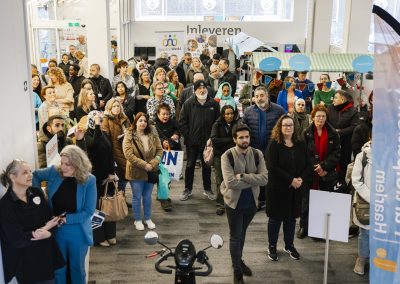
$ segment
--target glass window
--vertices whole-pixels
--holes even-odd
[[[85,15],[87,8],[87,1],[85,0],[71,1],[66,0],[66,1],[56,1],[57,20],[70,20],[81,21],[85,19]]]
[[[344,16],[345,12],[345,0],[333,0],[332,18],[331,31],[331,39],[330,41],[332,45],[334,45],[341,46],[343,41]]]
[[[34,1],[33,0],[31,8],[32,7],[33,20],[37,21],[50,20],[55,20],[55,13],[54,0],[49,0],[51,1]]]
[[[250,1],[236,0],[139,0],[135,2],[135,19],[139,21],[158,21],[162,20],[175,21],[184,20],[199,21],[261,21],[283,21],[292,20],[293,16],[293,6],[294,0],[254,0]]]
[[[37,38],[38,49],[39,51],[39,58],[41,66],[41,70],[43,73],[43,71],[48,65],[48,61],[53,58],[57,58],[56,34],[56,29],[35,29],[35,34]]]

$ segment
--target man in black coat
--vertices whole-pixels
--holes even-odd
[[[95,84],[96,88],[97,88],[99,105],[102,110],[104,110],[105,105],[109,99],[113,97],[113,92],[110,81],[106,78],[101,75],[100,74],[100,66],[97,64],[92,64],[89,71],[90,73],[91,81]]]
[[[179,99],[179,103],[181,107],[183,106],[184,102],[188,100],[189,98],[193,96],[194,92],[194,89],[192,84],[191,86],[187,87],[183,90],[181,95]],[[204,75],[201,73],[195,73],[193,78],[194,82],[202,80],[204,81]],[[214,97],[214,95],[210,86],[207,86],[207,93],[210,95],[208,96]]]
[[[181,110],[179,124],[182,135],[183,134],[186,147],[187,157],[187,161],[185,173],[185,188],[181,196],[181,201],[185,201],[192,195],[192,191],[195,166],[197,158],[200,154],[202,167],[202,175],[204,191],[203,194],[211,200],[215,200],[216,198],[211,189],[211,168],[205,164],[202,154],[207,141],[210,137],[213,124],[219,116],[219,104],[211,98],[208,94],[205,81],[200,79],[193,84],[195,95],[188,99],[183,105]]]
[[[223,77],[220,79],[219,84],[220,86],[223,82],[227,82],[231,85],[232,89],[232,94],[230,94],[234,97],[236,92],[237,84],[237,79],[236,75],[229,71],[229,65],[230,63],[228,59],[227,58],[223,58],[219,61],[219,65],[218,65],[220,69],[223,73]]]
[[[78,64],[73,64],[69,66],[69,74],[68,81],[72,86],[74,90],[74,98],[79,95],[81,88],[81,84],[84,78],[83,76],[78,76],[78,75],[80,68]]]
[[[180,67],[184,70],[184,78],[179,77],[179,81],[186,87],[186,77],[187,73],[190,68],[192,60],[192,57],[190,52],[186,52],[188,53],[185,53],[183,59],[178,65]]]

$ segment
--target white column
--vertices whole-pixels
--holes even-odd
[[[314,9],[312,15],[313,17],[311,29],[312,37],[309,43],[312,46],[310,52],[329,53],[330,45],[331,30],[332,18],[333,0],[326,0],[322,1],[312,0]]]
[[[370,29],[371,22],[372,4],[373,0],[347,0],[346,2],[344,23],[343,36],[343,47],[342,51],[345,53],[364,53],[368,52],[368,48]]]
[[[31,86],[31,74],[27,33],[28,34],[25,0],[1,0],[0,7],[0,33],[4,41],[0,46],[0,54],[3,54],[2,61],[3,68],[0,68],[0,84],[3,88],[1,96],[2,108],[0,112],[0,134],[1,138],[0,157],[0,170],[4,170],[7,165],[15,158],[23,159],[33,166],[35,166],[37,158],[36,138],[35,133],[32,89]],[[0,283],[4,283],[3,272],[3,265],[0,252]],[[4,190],[0,186],[0,191]]]
[[[113,76],[113,71],[111,59],[110,27],[109,18],[109,0],[87,0],[86,28],[88,55],[89,66],[95,63],[100,65],[102,75],[112,80]]]

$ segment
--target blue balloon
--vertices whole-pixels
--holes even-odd
[[[366,73],[374,70],[373,69],[374,59],[370,56],[366,55],[362,55],[355,58],[352,63],[352,66],[356,72],[362,73]]]
[[[296,54],[289,59],[289,64],[291,69],[297,71],[307,71],[311,69],[311,61],[309,57],[303,54]]]
[[[259,68],[264,71],[266,72],[270,72],[280,70],[281,62],[281,60],[275,57],[268,57],[261,60],[261,62],[259,64]]]

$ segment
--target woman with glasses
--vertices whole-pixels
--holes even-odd
[[[322,105],[315,105],[311,113],[312,124],[303,132],[303,138],[307,146],[309,158],[311,162],[312,178],[311,189],[327,191],[333,191],[334,185],[337,179],[337,175],[335,170],[340,160],[340,140],[339,135],[331,125],[327,122],[328,112],[327,108]],[[308,222],[309,196],[309,190],[305,188],[303,199],[302,213],[300,221],[300,228],[298,234],[299,239],[307,236]]]
[[[304,99],[300,98],[295,101],[295,107],[293,112],[291,115],[294,121],[295,127],[295,134],[298,138],[302,139],[302,135],[304,130],[309,127],[310,123],[310,115],[306,113],[306,103]]]
[[[284,78],[284,89],[279,92],[277,100],[277,104],[283,107],[286,112],[286,113],[291,114],[294,112],[295,108],[295,101],[300,98],[303,98],[302,92],[298,90],[295,89],[296,86],[294,77],[288,76]]]
[[[54,217],[53,213],[45,197],[44,193],[40,187],[32,187],[32,172],[30,167],[25,161],[17,160],[13,160],[1,174],[0,177],[1,184],[8,190],[0,201],[0,222],[2,253],[4,268],[5,283],[9,283],[15,276],[18,283],[54,283],[54,271],[64,266],[64,259],[54,239],[55,229],[61,220],[58,216]]]
[[[321,89],[316,90],[314,94],[313,103],[315,105],[321,104],[327,107],[332,104],[336,91],[333,87],[332,89],[332,83],[329,74],[321,74],[320,77],[320,83],[317,85],[321,86]]]
[[[281,224],[283,223],[284,240],[285,244],[284,250],[292,258],[298,260],[300,256],[294,245],[294,239],[296,218],[300,216],[301,210],[301,201],[302,191],[309,186],[311,178],[311,172],[309,159],[305,143],[299,139],[295,134],[295,124],[293,118],[288,115],[283,115],[279,119],[272,131],[271,139],[268,148],[266,158],[268,173],[268,183],[266,189],[266,211],[268,218],[268,242],[269,240],[268,254],[269,260],[278,261],[277,244]]]
[[[175,117],[175,108],[173,100],[167,95],[164,92],[164,82],[160,81],[155,81],[152,85],[153,96],[147,101],[147,115],[148,113],[150,119],[154,121],[156,117],[157,109],[158,105],[163,104],[161,103],[166,104],[170,107],[171,111],[170,113],[173,118]]]
[[[166,76],[166,70],[161,67],[159,68],[157,68],[154,74],[153,81],[153,85],[155,83],[154,82],[162,82],[163,84],[163,93],[168,96],[173,100],[174,104],[177,100],[176,94],[176,90],[174,86],[171,82],[169,82]],[[154,93],[153,86],[152,87],[149,94],[154,97]]]

